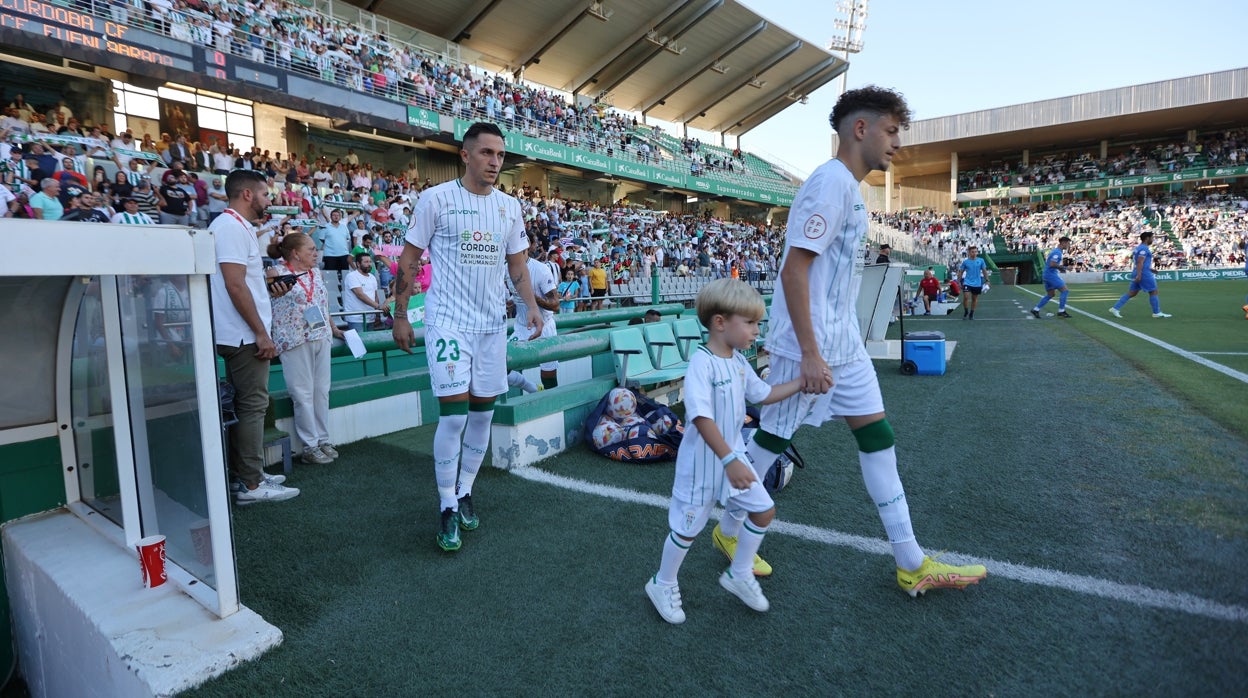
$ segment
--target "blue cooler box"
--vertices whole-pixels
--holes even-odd
[[[902,373],[909,375],[944,375],[946,367],[945,335],[940,331],[905,332],[902,344]]]

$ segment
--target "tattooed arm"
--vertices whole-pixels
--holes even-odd
[[[416,284],[416,277],[420,268],[419,262],[424,250],[407,242],[398,260],[395,282],[395,300],[392,335],[399,348],[411,354],[411,348],[414,343],[414,332],[407,315],[408,305]]]

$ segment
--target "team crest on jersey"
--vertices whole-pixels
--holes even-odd
[[[827,231],[827,222],[821,215],[816,214],[809,217],[803,227],[803,231],[806,237],[812,239],[817,239],[823,236]]]

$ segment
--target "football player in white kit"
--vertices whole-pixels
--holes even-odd
[[[529,232],[529,257],[527,261],[530,278],[536,302],[542,310],[543,324],[539,336],[544,338],[557,336],[555,313],[559,307],[559,300],[557,295],[558,279],[554,277],[548,264],[538,259],[541,250],[535,233]],[[533,335],[533,329],[522,321],[527,315],[527,307],[522,296],[515,292],[514,285],[508,282],[508,287],[513,296],[517,318],[509,342],[527,342]],[[558,361],[540,363],[541,390],[557,387]],[[508,382],[510,386],[520,388],[528,393],[536,392],[540,388],[518,371],[509,371]]]
[[[494,188],[505,157],[505,141],[501,130],[493,124],[476,122],[465,133],[460,154],[466,169],[463,177],[425,190],[416,205],[398,264],[393,336],[400,348],[411,353],[415,334],[406,313],[422,253],[428,248],[433,274],[425,305],[425,347],[433,390],[439,401],[439,417],[434,439],[435,474],[442,516],[436,542],[446,552],[460,549],[459,529],[472,530],[480,524],[472,503],[472,487],[488,447],[495,397],[507,391],[504,274],[509,277],[528,307],[527,323],[539,337],[544,321],[533,295],[527,264],[528,244],[519,201]]]
[[[860,183],[872,170],[886,170],[901,146],[900,131],[909,125],[910,111],[901,94],[871,85],[841,94],[829,119],[839,138],[837,157],[820,166],[800,188],[791,207],[779,285],[774,296],[766,348],[772,357],[769,381],[774,385],[800,377],[804,393],[762,408],[759,427],[746,450],[760,476],[784,452],[801,424],[817,426],[833,418],[844,419],[856,440],[860,467],[868,494],[876,506],[894,552],[898,585],[912,597],[933,588],[963,588],[987,576],[982,565],[953,566],[929,558],[917,543],[897,467],[893,431],[887,420],[875,370],[865,348],[856,313],[868,228],[868,212],[861,196]],[[714,532],[717,546],[727,553],[735,549],[740,520],[728,515]]]

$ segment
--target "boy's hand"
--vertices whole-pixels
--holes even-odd
[[[758,479],[752,467],[738,458],[729,463],[725,468],[725,472],[728,479],[733,488],[741,490],[749,489],[752,483]]]

